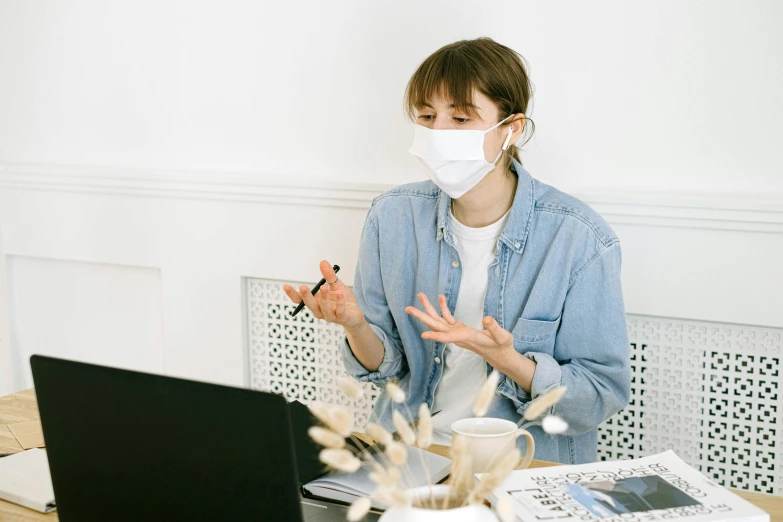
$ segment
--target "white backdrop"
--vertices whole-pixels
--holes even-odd
[[[10,340],[10,327],[7,309],[7,303],[5,286],[6,280],[2,228],[0,228],[0,393],[8,392],[13,390],[12,384],[14,377],[14,373],[12,370],[12,358]]]
[[[783,159],[776,149],[783,140],[783,31],[779,30],[783,4],[775,0],[568,1],[352,0],[281,2],[182,0],[0,0],[0,159],[4,162],[181,169],[244,170],[281,176],[356,180],[396,184],[422,177],[407,152],[412,132],[402,113],[403,86],[421,61],[440,46],[460,39],[488,36],[524,54],[535,88],[533,115],[539,132],[525,159],[531,171],[543,181],[566,187],[699,192],[783,194]]]
[[[783,168],[777,149],[783,138],[783,35],[777,29],[783,4],[773,1],[652,2],[356,1],[282,3],[181,1],[0,1],[0,213],[6,256],[13,376],[0,372],[0,393],[30,386],[23,362],[29,353],[49,353],[234,384],[247,383],[240,278],[247,276],[313,283],[320,258],[341,264],[345,279],[352,282],[359,232],[371,197],[392,185],[424,178],[407,152],[412,130],[402,113],[403,87],[416,66],[440,45],[485,34],[521,52],[531,64],[537,137],[526,146],[525,163],[533,176],[583,198],[608,218],[623,241],[626,303],[630,313],[783,327]]]

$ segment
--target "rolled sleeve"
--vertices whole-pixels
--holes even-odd
[[[353,289],[359,307],[364,314],[366,321],[382,342],[384,349],[384,354],[380,367],[375,371],[370,371],[359,362],[352,351],[345,334],[339,342],[345,369],[358,380],[380,383],[393,379],[400,379],[407,371],[407,364],[399,334],[385,295],[381,269],[379,236],[374,214],[375,198],[362,229]]]
[[[529,393],[506,375],[500,385],[501,394],[511,399],[520,415],[524,415],[532,400],[556,387],[562,383],[562,369],[560,364],[550,355],[538,352],[528,352],[523,355],[536,362],[536,368]],[[548,414],[554,414],[554,406],[549,409]]]
[[[343,335],[341,342],[341,349],[344,365],[347,371],[359,381],[368,382],[379,384],[392,379],[399,379],[404,373],[404,364],[405,360],[401,352],[397,347],[396,343],[379,327],[369,322],[370,326],[383,343],[384,347],[384,354],[382,362],[378,369],[373,372],[369,371],[357,360],[350,347],[346,335]]]

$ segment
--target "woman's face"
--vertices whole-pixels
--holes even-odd
[[[417,112],[416,123],[431,129],[456,129],[485,130],[498,122],[500,118],[497,107],[491,100],[474,89],[473,94],[473,105],[479,117],[472,117],[458,111],[453,106],[452,100],[440,98],[433,98],[424,106],[419,108]],[[508,133],[508,125],[505,123],[484,136],[484,154],[487,161],[492,162],[497,156]]]

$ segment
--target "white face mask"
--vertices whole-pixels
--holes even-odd
[[[433,182],[452,198],[458,198],[475,186],[488,173],[494,168],[503,151],[508,148],[513,131],[511,127],[501,150],[492,163],[486,161],[484,153],[484,137],[486,133],[496,128],[513,115],[512,114],[486,130],[444,129],[432,129],[416,124],[413,141],[409,150],[424,166]]]

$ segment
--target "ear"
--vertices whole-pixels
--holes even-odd
[[[515,143],[521,138],[526,121],[526,118],[524,114],[517,114],[510,123],[513,129],[513,132],[511,138],[511,143]]]

